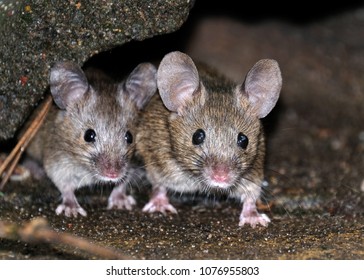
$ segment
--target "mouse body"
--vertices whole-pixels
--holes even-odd
[[[260,196],[264,175],[265,141],[263,127],[260,119],[265,117],[275,105],[278,99],[282,84],[282,78],[278,64],[275,60],[265,59],[258,61],[251,69],[242,83],[237,85],[215,71],[205,67],[197,67],[190,57],[183,53],[176,51],[168,54],[162,59],[157,72],[157,83],[159,94],[154,96],[145,109],[140,120],[136,144],[137,154],[143,159],[147,175],[152,187],[152,194],[150,200],[144,207],[144,212],[178,212],[169,202],[168,191],[179,193],[192,193],[223,194],[240,200],[243,204],[238,225],[250,224],[253,228],[257,225],[265,226],[271,221],[266,214],[257,213],[256,202]]]
[[[61,192],[62,202],[56,209],[57,214],[63,213],[67,216],[87,215],[86,211],[80,206],[75,195],[75,190],[82,187],[106,184],[111,184],[115,185],[108,200],[108,208],[131,209],[135,202],[134,198],[127,194],[127,187],[134,173],[131,161],[135,147],[135,140],[138,115],[156,91],[156,67],[149,63],[141,63],[134,69],[126,79],[119,83],[115,82],[104,73],[92,68],[83,71],[79,66],[72,62],[59,62],[50,70],[50,91],[54,100],[53,106],[48,114],[44,124],[27,150],[28,155],[42,164],[46,174]]]

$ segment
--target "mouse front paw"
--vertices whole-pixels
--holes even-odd
[[[256,204],[256,199],[250,197],[248,198],[247,198],[243,204],[243,208],[240,217],[239,222],[239,226],[245,226],[243,225],[248,224],[253,228],[254,228],[258,225],[264,226],[264,227],[268,226],[268,225],[270,221],[269,217],[265,214],[261,214],[257,211]]]
[[[86,217],[87,216],[87,212],[80,206],[79,205],[73,206],[69,206],[63,203],[59,205],[58,206],[56,209],[56,214],[59,215],[63,213],[67,217],[75,217],[75,219],[78,215],[79,214],[82,216]]]
[[[119,185],[113,189],[108,199],[108,204],[107,208],[108,210],[113,209],[125,209],[130,211],[136,204],[135,200],[131,195],[127,195],[126,192],[125,188],[123,185]]]
[[[107,208],[108,210],[113,209],[125,209],[130,211],[136,204],[136,202],[134,198],[130,195],[120,194],[112,196],[111,194],[108,200],[108,204]]]
[[[254,228],[258,225],[264,226],[264,227],[268,226],[268,225],[270,221],[269,217],[265,214],[259,214],[257,211],[255,214],[247,216],[241,215],[240,218],[239,222],[239,226],[243,226],[246,224],[252,225],[250,226],[253,228]]]
[[[177,210],[169,203],[169,199],[164,193],[160,193],[155,196],[144,206],[143,211],[144,212],[152,213],[157,212],[159,212],[163,214],[167,214],[167,212],[169,212],[173,214],[177,214]]]

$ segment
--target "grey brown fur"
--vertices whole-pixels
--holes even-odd
[[[167,194],[168,190],[181,193],[190,192],[202,192],[227,194],[232,197],[240,199],[243,204],[239,225],[249,224],[254,227],[259,224],[265,226],[271,221],[266,215],[257,212],[256,201],[260,195],[263,178],[265,150],[264,135],[260,119],[266,116],[276,104],[282,84],[281,72],[276,61],[267,59],[259,61],[248,73],[244,83],[236,85],[209,69],[203,68],[197,69],[190,57],[180,52],[173,52],[166,55],[161,62],[157,74],[158,95],[154,96],[143,113],[137,138],[137,153],[143,158],[149,179],[153,187],[153,193],[149,202],[143,209],[147,212],[168,212],[176,213],[176,209],[170,204]],[[203,143],[196,145],[192,143],[193,134],[201,128],[205,134]],[[243,133],[249,141],[245,149],[237,145],[238,133]]]

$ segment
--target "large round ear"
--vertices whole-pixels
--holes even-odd
[[[264,118],[274,107],[279,97],[282,85],[282,81],[281,72],[278,64],[275,60],[269,59],[262,59],[257,62],[251,69],[248,73],[246,77],[245,81],[242,85],[238,86],[238,93],[246,96],[250,104],[254,110],[257,114],[259,118]]]
[[[194,95],[200,87],[200,82],[197,69],[191,58],[187,54],[176,51],[168,54],[163,58],[159,66],[157,74],[157,83],[160,95],[166,108],[173,112],[181,112],[182,108],[186,106],[188,102],[192,100]]]
[[[156,77],[156,72],[157,72],[156,68],[153,64],[149,63],[141,63],[132,71],[126,80],[124,84],[119,85],[126,90],[124,91],[119,89],[119,94],[127,94],[135,103],[138,109],[143,109],[150,99],[155,93],[157,88]]]
[[[54,100],[57,105],[60,109],[66,109],[70,104],[77,103],[84,95],[88,91],[89,85],[87,79],[84,73],[80,67],[76,64],[72,62],[61,62],[52,67],[51,70],[49,79],[50,83],[50,90]]]

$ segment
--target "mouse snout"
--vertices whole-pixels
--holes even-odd
[[[211,175],[211,179],[212,179],[217,182],[225,183],[225,182],[229,181],[229,177],[230,177],[229,173],[229,169],[225,166],[221,165],[223,166],[217,166],[212,168]]]
[[[120,176],[120,174],[117,169],[113,168],[109,168],[105,170],[104,170],[102,174],[103,176],[112,180],[114,179],[118,179]]]
[[[233,184],[234,178],[233,172],[228,164],[220,163],[219,164],[215,164],[207,166],[205,169],[205,176],[207,180],[209,185],[216,186],[216,187],[225,188],[230,186]]]
[[[102,154],[97,157],[96,162],[97,171],[103,180],[110,181],[115,181],[120,179],[125,175],[126,169],[126,162],[121,158],[114,159],[104,154]]]

